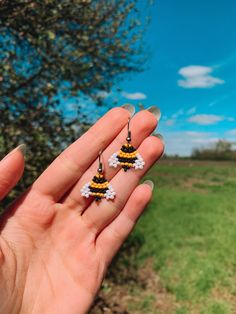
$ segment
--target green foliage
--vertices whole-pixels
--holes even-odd
[[[143,24],[140,20],[136,1],[122,0],[105,1],[66,0],[29,1],[23,0],[2,0],[0,10],[0,56],[1,61],[0,70],[1,85],[0,92],[0,97],[4,97],[4,102],[9,99],[11,105],[25,105],[25,100],[32,104],[40,102],[48,105],[55,101],[54,97],[58,92],[71,95],[78,95],[79,91],[94,98],[98,90],[109,90],[117,78],[124,73],[141,70],[140,65],[142,48],[141,36],[143,29]]]
[[[143,243],[132,259],[138,267],[145,265],[148,259],[153,259],[155,270],[159,277],[164,291],[174,297],[165,299],[166,308],[174,309],[165,314],[184,313],[197,313],[206,314],[217,313],[227,314],[234,313],[235,307],[235,293],[236,289],[235,280],[236,255],[235,246],[236,228],[236,198],[235,194],[236,182],[236,169],[234,163],[180,161],[166,160],[161,162],[148,173],[147,178],[155,181],[155,188],[152,202],[137,226],[130,240],[142,234],[144,238]],[[134,298],[134,302],[138,298],[142,301],[143,297],[141,293]],[[153,308],[149,308],[144,299],[143,301],[147,306],[146,311],[151,312]],[[164,296],[156,295],[156,302]],[[159,313],[158,306],[155,313]]]
[[[106,92],[126,73],[142,70],[143,59],[142,42],[141,38],[146,22],[140,19],[140,14],[136,0],[114,0],[110,1],[100,0],[47,0],[43,1],[33,0],[2,0],[0,7],[0,110],[1,114],[0,123],[1,134],[0,139],[0,152],[1,156],[22,142],[28,144],[28,154],[24,179],[18,187],[19,191],[29,185],[32,181],[64,147],[70,143],[83,132],[91,121],[88,110],[84,111],[80,101],[81,97],[89,97],[94,100],[97,105],[101,105],[103,97],[99,91]],[[61,110],[69,108],[63,103],[69,99],[76,105],[72,115]]]
[[[64,146],[75,139],[79,132],[73,129],[70,123],[66,123],[59,112],[55,111],[50,112],[47,108],[39,107],[33,111],[13,111],[3,110],[1,113],[0,126],[1,130],[0,143],[0,153],[2,157],[8,153],[13,148],[21,143],[25,143],[27,146],[26,159],[26,169],[23,178],[14,190],[10,194],[8,198],[3,201],[2,205],[5,206],[28,186],[32,183],[33,179],[35,179],[56,156]]]
[[[219,140],[212,148],[194,149],[191,157],[194,159],[203,160],[236,160],[236,151],[232,149],[232,144],[229,142],[225,140]]]

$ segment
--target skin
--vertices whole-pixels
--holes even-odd
[[[147,111],[142,111],[134,116],[131,123],[132,137],[132,143],[139,151],[146,163],[143,170],[130,170],[126,173],[121,169],[114,169],[107,166],[107,161],[111,154],[119,150],[126,137],[129,112],[122,108],[115,108],[110,111],[97,122],[88,132],[62,152],[23,195],[14,202],[1,218],[0,223],[1,228],[0,245],[0,313],[49,314],[74,314],[87,313],[97,293],[110,262],[135,225],[139,217],[150,200],[152,192],[151,187],[146,184],[139,185],[139,181],[162,154],[163,150],[163,143],[157,138],[150,135],[156,127],[157,123],[155,116]],[[111,183],[117,194],[114,201],[101,200],[98,204],[91,199],[84,199],[80,194],[81,187],[92,178],[96,172],[98,165],[97,155],[103,149],[103,162],[105,169],[105,176]],[[20,150],[16,149],[0,162],[0,195],[1,199],[13,188],[22,175],[24,168],[24,158]]]

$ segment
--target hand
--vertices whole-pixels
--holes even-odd
[[[125,140],[126,136],[129,112],[123,108],[115,108],[110,111],[93,126],[83,136],[61,153],[25,193],[12,204],[1,219],[0,254],[0,313],[9,314],[19,313],[30,314],[80,314],[88,311],[99,288],[109,263],[133,228],[138,218],[151,198],[152,190],[150,186],[146,184],[138,185],[140,180],[146,172],[161,155],[163,150],[162,142],[157,138],[150,135],[156,127],[157,121],[154,115],[147,111],[142,111],[133,117],[131,125],[133,145],[138,148],[146,163],[143,170],[130,170],[126,173],[122,170],[109,168],[107,162],[108,158],[121,147]],[[100,203],[81,197],[80,188],[95,175],[98,165],[97,157],[100,150],[103,150],[103,160],[106,178],[109,179],[117,194],[115,201],[107,201],[103,199]],[[19,149],[17,149],[0,162],[0,195],[2,199],[16,183],[22,174],[24,166],[24,159]]]

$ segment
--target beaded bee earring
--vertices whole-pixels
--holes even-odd
[[[128,124],[128,135],[126,139],[127,143],[124,144],[121,148],[119,152],[113,154],[108,161],[110,167],[114,167],[115,168],[119,165],[121,165],[125,172],[131,168],[139,169],[143,169],[145,163],[142,157],[134,147],[132,146],[131,141],[130,121],[129,117]]]
[[[103,166],[101,160],[101,152],[99,152],[99,166],[97,172],[97,173],[90,182],[86,183],[81,190],[81,195],[84,197],[89,198],[90,195],[95,197],[95,200],[98,201],[102,199],[102,198],[106,198],[107,200],[112,199],[114,199],[116,194],[114,190],[107,180],[105,179],[103,170]]]

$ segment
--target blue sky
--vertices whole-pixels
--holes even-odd
[[[128,102],[137,105],[140,101],[147,107],[151,105],[157,105],[161,110],[162,116],[158,130],[165,138],[166,146],[166,152],[170,154],[189,155],[193,148],[211,145],[220,138],[236,141],[236,24],[236,0],[158,0],[152,10],[152,22],[146,35],[146,44],[151,53],[147,64],[148,70],[123,81],[120,87],[124,92],[119,97],[119,103]]]

